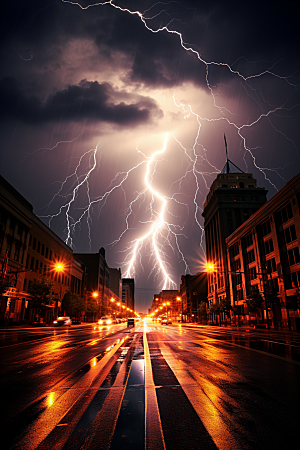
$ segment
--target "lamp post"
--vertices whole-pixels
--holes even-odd
[[[112,305],[114,304],[115,300],[113,297],[110,299],[110,301],[112,304],[110,308],[111,310],[111,315],[115,314],[114,312],[113,314],[113,309]]]
[[[55,301],[54,316],[57,317],[58,315],[59,308],[62,308],[62,284],[60,279],[60,284],[61,284],[59,293],[58,298],[60,299]],[[56,278],[59,278],[59,274],[62,274],[65,270],[65,265],[63,262],[59,261],[57,261],[54,265],[54,270],[58,277]]]
[[[99,301],[98,300],[99,296],[99,292],[97,291],[93,291],[92,294],[93,299],[96,300],[97,306],[96,321],[97,319],[98,308],[100,311],[100,319],[101,317],[101,305],[99,305]]]
[[[181,302],[181,322],[183,322],[183,306],[182,297],[179,297],[179,296],[175,299],[179,302]]]

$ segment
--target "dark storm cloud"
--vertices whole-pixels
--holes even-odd
[[[199,86],[205,86],[205,68],[191,52],[187,52],[180,47],[178,36],[165,32],[153,33],[147,29],[138,16],[119,11],[109,5],[92,7],[84,11],[75,5],[47,0],[28,2],[26,0],[14,2],[6,7],[7,19],[3,25],[4,47],[22,49],[28,58],[33,51],[35,64],[44,66],[53,60],[57,63],[59,59],[59,51],[69,39],[87,38],[96,44],[99,52],[99,58],[94,61],[95,69],[105,57],[106,63],[110,60],[116,67],[124,63],[119,55],[125,56],[126,72],[123,76],[123,80],[129,83],[137,83],[152,87],[172,87],[187,81]],[[199,53],[207,61],[227,62],[231,64],[240,59],[233,68],[242,70],[246,76],[256,71],[266,69],[276,60],[283,59],[276,66],[276,70],[283,76],[288,69],[299,70],[298,51],[299,37],[296,32],[297,7],[295,2],[285,5],[268,2],[243,2],[218,0],[204,2],[186,1],[181,2],[171,2],[164,4],[154,1],[120,1],[114,3],[133,10],[145,11],[146,24],[155,30],[165,25],[182,33],[184,41]],[[223,81],[231,74],[226,68],[221,68],[214,72],[213,85]],[[245,67],[245,58],[256,63]],[[81,2],[84,6],[90,2]],[[56,47],[55,51],[48,50]]]
[[[162,116],[162,112],[158,109],[157,105],[152,99],[139,96],[139,101],[127,104],[123,101],[116,103],[116,98],[121,96],[126,97],[131,96],[126,93],[115,91],[109,83],[90,82],[83,80],[77,85],[72,85],[48,97],[47,101],[43,102],[36,96],[27,94],[26,91],[16,79],[8,76],[0,81],[0,100],[1,108],[0,112],[2,120],[19,120],[26,123],[39,124],[51,121],[77,121],[85,119],[110,123],[121,126],[135,126],[152,120],[153,116]]]

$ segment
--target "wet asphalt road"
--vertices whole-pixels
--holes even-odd
[[[201,449],[293,449],[298,439],[300,378],[300,336],[276,332],[231,330],[222,328],[156,324],[139,322],[133,330],[122,324],[105,327],[89,325],[74,326],[69,329],[32,329],[0,330],[1,384],[1,448],[26,450],[43,449],[97,449],[166,450]]]

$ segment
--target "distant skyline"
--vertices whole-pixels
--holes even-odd
[[[153,295],[166,288],[179,288],[181,274],[199,272],[205,259],[202,209],[209,187],[226,162],[224,132],[227,140],[229,159],[243,171],[252,173],[259,186],[268,189],[270,198],[300,171],[300,99],[299,95],[300,77],[299,41],[296,4],[287,7],[253,1],[250,8],[236,1],[182,2],[128,1],[103,2],[90,7],[87,1],[77,3],[57,0],[17,0],[6,5],[2,16],[0,96],[1,100],[1,133],[0,174],[34,206],[34,212],[77,252],[98,252],[100,247],[105,247],[108,266],[122,269],[122,276],[135,276],[137,310],[144,311],[151,305]],[[151,240],[141,242],[146,233]]]

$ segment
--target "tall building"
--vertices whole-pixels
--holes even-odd
[[[32,307],[33,303],[28,291],[35,280],[47,279],[51,281],[52,287],[52,303],[45,306],[39,318],[40,321],[49,322],[61,312],[62,300],[65,293],[73,288],[72,281],[73,274],[77,279],[76,292],[84,296],[83,279],[84,269],[75,270],[72,250],[50,229],[34,214],[32,205],[12,186],[0,175],[0,312],[0,323],[19,323],[36,321],[36,308]],[[62,265],[63,269],[58,271],[56,267],[58,263]],[[6,295],[5,289],[14,293],[10,296]]]
[[[111,308],[110,301],[112,294],[109,288],[109,274],[110,276],[109,268],[106,262],[105,255],[105,249],[101,247],[98,253],[88,253],[84,254],[80,253],[73,254],[75,258],[82,262],[87,269],[87,299],[94,299],[99,306],[97,316],[102,316],[110,313]]]
[[[135,296],[135,286],[134,279],[132,278],[123,278],[122,281],[122,301],[125,305],[127,307],[133,310],[134,310]]]
[[[232,233],[226,240],[229,271],[231,303],[235,321],[241,324],[255,323],[257,319],[270,327],[300,331],[300,174],[298,174],[243,224]],[[253,314],[249,310],[246,300],[253,295],[253,290],[259,293],[263,300],[262,309]]]
[[[119,302],[122,298],[122,286],[121,269],[111,268],[109,268],[109,287],[111,290],[116,296]]]
[[[266,203],[267,191],[263,188],[257,187],[257,183],[251,174],[245,173],[232,163],[228,158],[222,171],[216,178],[211,187],[206,199],[203,212],[206,247],[206,255],[207,261],[213,263],[217,270],[213,273],[208,273],[208,298],[209,304],[217,304],[222,300],[230,300],[227,254],[225,239],[263,205]]]
[[[207,302],[207,273],[205,272],[203,273],[198,273],[195,275],[187,275],[181,276],[180,294],[181,304],[181,314],[183,322],[197,322],[199,319],[199,307],[202,302]]]

